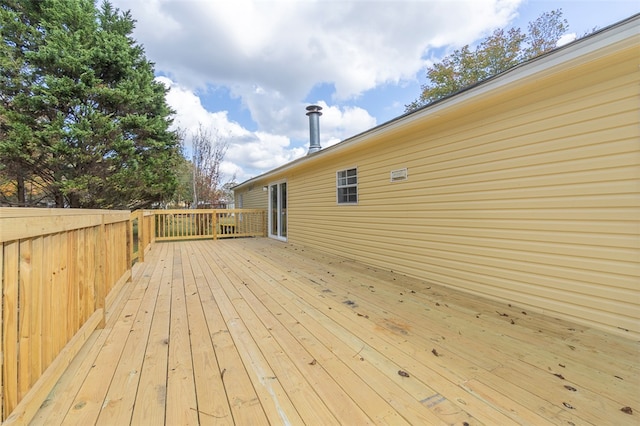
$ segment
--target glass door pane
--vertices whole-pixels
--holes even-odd
[[[287,234],[287,186],[286,182],[281,182],[279,183],[271,184],[269,187],[269,236],[275,238],[286,240]]]

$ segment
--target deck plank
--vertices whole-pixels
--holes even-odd
[[[287,312],[278,307],[266,292],[261,285],[249,286],[249,283],[255,283],[245,267],[240,264],[241,260],[233,257],[226,259],[231,266],[236,265],[235,271],[238,276],[238,280],[234,284],[237,291],[249,304],[268,330],[272,331],[271,335],[281,346],[283,351],[290,355],[291,360],[304,376],[308,378],[309,382],[328,407],[343,424],[371,424],[372,420],[353,400],[349,394],[342,389],[338,383],[317,361],[307,349],[307,342],[312,339],[311,333],[301,337],[296,337],[291,329],[299,326],[300,322],[289,316],[289,324],[295,325],[290,328],[282,318]],[[271,307],[277,307],[273,311]],[[370,408],[374,408],[372,403]]]
[[[193,262],[192,267],[197,278],[196,283],[205,316],[218,362],[218,373],[223,384],[227,402],[230,407],[233,418],[234,424],[268,425],[269,423],[265,412],[256,393],[242,359],[220,310],[208,281],[214,279],[210,267],[204,263],[200,261],[201,256],[198,252],[194,252],[193,257],[199,257],[197,261]],[[223,395],[215,395],[214,397],[223,397]]]
[[[72,403],[72,408],[67,413],[63,423],[70,424],[94,424],[97,420],[114,374],[123,351],[132,325],[132,318],[135,318],[139,305],[139,299],[142,295],[143,291],[137,288],[132,294],[132,298],[128,300],[124,307],[120,318],[111,330],[92,367]]]
[[[615,413],[614,417],[619,417],[619,407],[638,405],[638,380],[633,367],[626,367],[630,358],[624,356],[628,343],[625,339],[609,338],[620,342],[623,351],[619,352],[611,345],[601,348],[598,352],[590,350],[591,357],[585,357],[582,362],[575,362],[571,355],[582,350],[582,345],[569,347],[565,338],[553,340],[544,332],[518,333],[519,327],[501,319],[500,315],[492,316],[489,320],[491,327],[476,328],[472,318],[468,319],[449,313],[456,310],[453,297],[456,293],[445,289],[437,290],[448,297],[439,299],[439,305],[430,311],[450,311],[444,315],[430,319],[428,315],[412,316],[410,300],[405,293],[401,298],[400,293],[391,294],[387,285],[384,289],[377,288],[376,295],[384,294],[385,308],[401,315],[401,321],[388,324],[390,331],[399,331],[408,336],[410,324],[420,324],[422,329],[431,329],[436,332],[432,338],[435,342],[423,339],[423,343],[435,346],[439,354],[446,354],[446,357],[438,357],[438,361],[452,357],[457,371],[468,362],[456,355],[463,354],[467,361],[473,360],[466,348],[475,349],[477,360],[479,355],[491,358],[499,366],[481,369],[482,365],[468,366],[466,381],[474,378],[473,370],[491,371],[507,364],[524,375],[529,375],[548,386],[557,386],[561,383],[553,373],[560,374],[558,370],[570,371],[578,381],[573,386],[584,390],[580,396],[586,407],[600,407],[600,412]],[[325,268],[321,271],[316,270],[316,278],[322,276],[319,291],[331,290],[326,297],[352,298],[360,302],[368,298],[367,292],[358,292],[358,286],[349,286],[348,282],[359,282],[351,277],[342,282],[343,293],[337,293],[341,283],[322,274]],[[269,261],[285,263],[308,278],[309,267],[294,264],[292,259],[274,259],[270,256]],[[592,409],[585,409],[580,411],[585,420],[603,422]],[[606,374],[593,365],[601,365],[607,363],[605,370],[618,372],[617,377],[626,377],[630,380],[621,380],[612,374]],[[358,306],[358,313],[372,317],[372,305]],[[538,412],[548,415],[554,411],[545,409],[546,403],[541,399],[543,407],[534,407]],[[458,296],[457,303],[472,303],[478,299]],[[335,259],[328,256],[316,264],[323,266]],[[395,339],[394,345],[401,348],[407,339]],[[527,381],[518,380],[513,376],[512,381],[520,386],[527,385]],[[511,403],[509,410],[502,410],[506,414],[516,416]],[[486,300],[484,304],[490,304],[503,311],[503,306]],[[545,322],[552,327],[558,322],[548,317]],[[452,366],[444,366],[441,372],[446,374],[452,371]],[[433,301],[425,301],[417,306],[433,306]],[[539,318],[541,327],[545,324],[541,315],[527,315]],[[546,396],[543,385],[538,394],[542,399]],[[555,423],[558,418],[551,414],[546,419]],[[565,354],[559,364],[554,354]],[[622,399],[615,403],[610,399],[614,395]],[[350,328],[355,330],[359,323],[354,321]],[[567,334],[577,342],[582,341],[572,334]],[[564,385],[571,386],[571,383],[562,383],[560,387],[566,392]],[[376,321],[380,323],[385,318],[380,314]],[[412,340],[419,341],[420,337],[411,336]],[[562,406],[558,401],[554,400],[550,403]],[[612,362],[619,357],[626,361]],[[564,330],[576,328],[570,324]],[[319,287],[317,283],[311,282],[312,286]],[[483,341],[484,345],[478,345],[477,341]],[[515,416],[514,421],[523,421]],[[449,377],[454,383],[456,377]],[[557,365],[565,365],[565,370]],[[549,350],[551,343],[553,350]]]
[[[104,330],[97,330],[65,374],[35,418],[33,424],[235,424],[239,425],[300,424],[631,424],[640,404],[640,343],[515,307],[485,299],[310,249],[263,238],[214,241],[169,242],[155,244],[113,308]],[[633,416],[619,410],[627,405],[634,409]]]
[[[151,263],[156,265],[153,275],[160,277],[159,288],[154,309],[152,313],[153,319],[145,352],[143,365],[141,370],[131,423],[136,425],[149,424],[163,425],[165,421],[168,353],[171,306],[171,286],[173,271],[173,263],[169,255],[169,245],[156,245],[156,249],[151,251],[145,258],[145,263]],[[156,256],[159,249],[163,250],[164,255]]]
[[[148,273],[139,278],[136,284],[139,288],[144,289],[139,307],[127,338],[125,347],[122,353],[122,361],[118,364],[97,421],[97,425],[130,424],[134,407],[146,349],[151,329],[154,309],[157,302],[159,288],[162,276],[162,270],[155,268],[151,274]]]
[[[465,410],[473,412],[481,421],[493,423],[497,422],[504,423],[505,419],[488,407],[487,401],[493,398],[500,398],[500,394],[484,395],[480,404],[473,406],[471,396],[478,397],[466,387],[465,383],[468,378],[463,375],[465,371],[457,372],[461,367],[472,373],[479,370],[479,366],[474,365],[430,340],[416,336],[411,326],[418,323],[425,324],[424,320],[411,315],[411,306],[407,304],[403,306],[402,318],[395,317],[390,319],[384,307],[377,307],[368,299],[379,298],[379,294],[371,297],[368,292],[358,293],[356,289],[350,289],[341,295],[342,300],[357,300],[358,304],[353,305],[357,316],[366,316],[367,320],[350,323],[350,330],[361,336],[371,335],[368,344],[361,353],[367,359],[372,351],[375,355],[375,348],[382,348],[386,356],[403,366],[414,376],[422,379],[423,385],[427,383],[440,389],[441,395],[434,391],[431,395],[420,394],[415,391],[420,400],[429,401],[437,412],[447,413],[447,420],[467,421],[469,418],[452,419],[451,413],[461,413]],[[333,302],[331,312],[339,323],[350,321],[349,316],[354,314],[347,311],[337,302]],[[537,424],[544,423],[543,419],[529,413],[532,418],[527,420],[517,416],[513,419],[519,422],[533,422]],[[442,332],[434,336],[447,342],[458,338],[457,334],[448,334]],[[338,287],[332,285],[331,296],[340,295]],[[426,366],[438,364],[442,369],[440,373]],[[436,346],[439,356],[435,358],[429,350]],[[511,406],[509,413],[510,417],[516,414],[515,407]],[[465,401],[461,406],[457,406],[450,401]],[[520,412],[528,412],[524,407],[520,407]],[[337,313],[342,310],[341,317]]]
[[[198,415],[191,349],[191,345],[184,286],[182,252],[178,246],[172,244],[173,252],[173,268],[171,298],[171,316],[169,336],[169,354],[167,378],[166,423],[186,426],[198,424]]]
[[[229,279],[223,269],[225,265],[205,262],[210,272],[209,286],[216,301],[246,369],[253,384],[255,390],[270,423],[274,424],[303,424],[302,419],[277,378],[272,368],[252,336],[249,330],[254,324],[245,322],[234,306],[233,302],[225,292],[225,287],[231,286]],[[242,405],[245,401],[236,401]]]
[[[203,304],[197,287],[196,280],[202,280],[204,277],[196,262],[192,262],[193,246],[184,244],[181,248],[182,252],[185,292],[193,366],[193,374],[195,382],[198,418],[201,425],[214,424],[218,425],[227,424],[233,424],[233,419],[230,407],[227,400],[218,362],[212,339],[203,309]]]
[[[130,281],[123,288],[115,303],[110,308],[107,314],[107,321],[104,329],[95,331],[89,338],[79,353],[71,363],[64,374],[50,393],[31,423],[34,426],[53,424],[61,424],[64,417],[71,407],[74,398],[84,381],[88,373],[93,367],[96,358],[114,325],[118,321],[119,315],[135,286]],[[154,267],[155,263],[148,263],[143,266],[139,265],[134,266],[133,282],[146,273],[150,274]]]
[[[373,326],[367,329],[357,324],[368,320],[363,316],[358,316],[350,306],[356,306],[333,301],[324,296],[329,293],[313,290],[313,283],[304,283],[289,277],[283,281],[278,283],[271,290],[275,292],[289,289],[290,293],[283,293],[283,297],[287,297],[303,311],[313,319],[307,326],[315,328],[316,335],[324,336],[329,342],[332,334],[338,338],[338,342],[331,342],[332,350],[340,358],[360,361],[353,363],[356,372],[371,383],[376,376],[380,382],[375,388],[411,423],[424,423],[435,424],[442,422],[469,421],[471,417],[458,407],[451,404],[426,383],[441,379],[431,374],[428,380],[416,381],[416,368],[408,368],[412,365],[416,365],[413,360],[418,353],[402,356],[401,352],[397,350],[397,346],[406,343],[406,339],[394,342],[382,342],[379,337],[380,331],[379,327]],[[401,377],[396,373],[400,370],[410,372],[411,380]],[[492,413],[491,422],[506,421],[497,413]],[[258,270],[265,271],[270,270],[265,262],[256,266]],[[421,401],[435,401],[439,403],[426,407]],[[294,269],[299,266],[288,261],[287,266]],[[341,324],[349,323],[349,330],[344,329]],[[440,412],[446,418],[438,418],[436,411]],[[249,263],[258,262],[258,258],[251,258]],[[426,410],[435,407],[433,414]],[[277,274],[278,269],[277,264],[273,271]]]
[[[219,257],[212,259],[218,262],[223,262],[231,267],[227,272],[235,292],[229,294],[242,302],[242,310],[246,317],[254,317],[254,323],[261,322],[260,333],[255,334],[256,340],[260,340],[263,352],[276,362],[272,364],[276,373],[298,410],[305,423],[338,424],[347,422],[349,424],[366,424],[372,421],[354,404],[349,405],[350,397],[344,394],[328,374],[317,376],[318,369],[313,367],[314,360],[301,344],[288,334],[274,316],[252,292],[248,287],[249,279],[240,260],[228,256],[223,259]],[[340,421],[335,416],[335,412],[341,412]],[[338,409],[334,406],[336,402],[343,406]]]

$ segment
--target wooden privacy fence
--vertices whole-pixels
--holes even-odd
[[[199,209],[197,210],[153,210],[155,217],[155,237],[157,241],[193,239],[212,239],[242,237],[266,236],[266,210],[254,209]]]
[[[3,421],[13,412],[8,422],[24,423],[28,421],[92,331],[104,325],[106,310],[113,301],[120,288],[131,276],[131,256],[129,235],[130,211],[0,208],[0,242],[2,246],[0,273],[2,280],[2,304],[0,309],[2,336],[1,411]],[[40,400],[36,405],[28,403]]]
[[[0,208],[0,277],[1,281],[0,326],[0,418],[7,424],[24,424],[28,423],[66,368],[94,330],[104,326],[106,313],[117,298],[119,291],[132,275],[131,269],[134,261],[143,262],[145,251],[149,250],[155,241],[202,238],[222,238],[266,235],[266,214],[264,210],[153,210],[125,211],[57,209]]]

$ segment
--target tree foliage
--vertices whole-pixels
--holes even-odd
[[[172,200],[168,203],[178,208],[214,208],[233,201],[233,193],[231,189],[234,185],[235,175],[226,177],[221,168],[225,156],[229,146],[228,142],[221,134],[219,130],[212,128],[206,128],[200,123],[197,130],[190,135],[185,129],[178,129],[176,132],[179,138],[183,157],[177,164],[176,169],[178,184]]]
[[[429,82],[422,86],[422,92],[418,98],[406,107],[407,112],[411,111],[440,99],[509,69],[518,64],[536,57],[555,48],[558,41],[568,28],[568,21],[563,18],[561,8],[553,11],[543,13],[535,21],[528,23],[528,30],[525,34],[520,28],[512,28],[508,30],[497,29],[473,49],[467,45],[445,57],[441,62],[435,64],[427,69],[427,78]]]
[[[131,36],[135,23],[129,12],[121,12],[106,1],[99,7],[91,0],[4,0],[0,7],[0,67],[3,71],[0,80],[0,172],[6,181],[15,182],[15,196],[1,186],[3,198],[21,205],[30,204],[24,190],[28,183],[45,200],[55,203],[56,207],[133,208],[144,206],[172,195],[176,185],[175,166],[180,159],[178,138],[169,129],[172,112],[165,102],[166,87],[154,80],[153,64],[146,59],[143,49]]]
[[[202,205],[208,207],[217,205],[223,200],[222,183],[222,174],[220,167],[227,151],[228,147],[228,143],[220,134],[208,129],[206,129],[201,125],[192,137],[193,163],[192,161],[193,181],[193,201],[195,208]]]
[[[176,166],[177,185],[173,197],[168,204],[175,208],[189,207],[193,199],[193,178],[194,174],[192,161],[188,160],[189,155],[187,151],[186,142],[186,131],[180,127],[176,132],[180,142],[180,148],[182,155],[181,159]]]

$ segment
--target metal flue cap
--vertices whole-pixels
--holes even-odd
[[[323,114],[320,112],[323,108],[321,106],[315,105],[309,105],[311,106],[307,106],[306,109],[308,112],[305,114],[308,116],[314,113],[319,113],[317,114],[321,115]]]

